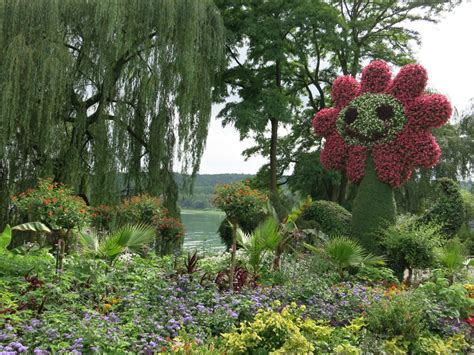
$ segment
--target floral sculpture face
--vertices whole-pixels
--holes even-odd
[[[380,180],[397,188],[409,179],[414,168],[419,167],[432,167],[438,162],[441,152],[429,128],[442,126],[447,122],[452,112],[451,105],[445,96],[437,94],[428,94],[424,92],[427,81],[427,72],[422,66],[415,64],[405,65],[392,81],[391,69],[382,61],[374,61],[364,68],[360,83],[351,76],[341,76],[334,81],[331,94],[335,107],[320,110],[313,119],[313,124],[316,134],[325,137],[326,141],[321,155],[321,162],[325,168],[346,171],[348,178],[356,184],[363,178],[367,156],[371,154],[374,160],[376,173]]]

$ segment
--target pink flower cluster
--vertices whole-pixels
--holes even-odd
[[[363,70],[360,84],[356,79],[350,76],[341,76],[334,81],[331,94],[335,107],[323,109],[316,114],[313,120],[313,126],[316,134],[325,138],[325,142],[321,157],[321,162],[326,169],[334,169],[344,171],[352,182],[357,183],[363,178],[367,156],[371,154],[374,160],[376,172],[380,180],[395,187],[400,186],[410,178],[413,169],[419,167],[429,168],[435,165],[439,159],[442,152],[428,128],[439,127],[446,123],[450,117],[452,112],[451,104],[445,96],[437,94],[428,94],[424,92],[427,82],[427,72],[422,66],[415,64],[405,65],[392,81],[391,68],[383,61],[374,61]],[[336,129],[336,121],[341,110],[357,97],[366,93],[377,93],[391,95],[397,99],[403,106],[407,122],[401,131],[389,142],[381,144],[375,144],[371,148],[347,144]]]

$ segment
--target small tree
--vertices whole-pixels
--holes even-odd
[[[232,236],[231,259],[229,278],[230,289],[232,288],[235,268],[236,243],[237,239],[237,229],[242,220],[247,220],[255,214],[261,213],[264,209],[268,200],[267,196],[259,191],[252,188],[241,182],[230,184],[218,185],[215,190],[215,195],[213,201],[214,205],[225,212],[227,218],[232,226]]]
[[[66,247],[67,237],[72,229],[84,227],[88,222],[90,217],[86,203],[81,197],[74,195],[72,190],[64,185],[52,181],[52,179],[40,179],[36,189],[31,189],[22,193],[17,197],[12,198],[19,211],[24,213],[28,220],[41,222],[51,229],[53,237],[58,249],[56,263],[57,270],[61,270],[63,266],[63,261]]]
[[[432,267],[436,260],[436,248],[440,245],[441,239],[440,230],[440,226],[432,224],[422,224],[410,219],[391,226],[384,230],[381,244],[387,257],[389,266],[393,269],[399,278],[402,279],[406,268],[408,271],[407,283],[411,283],[414,268],[415,269],[426,269]]]

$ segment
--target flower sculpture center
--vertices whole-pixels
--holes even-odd
[[[352,145],[358,145],[366,147],[370,147],[376,144],[384,143],[394,139],[396,134],[402,130],[407,120],[404,114],[403,104],[391,95],[369,93],[358,97],[351,101],[339,114],[336,122],[337,130],[346,143]]]

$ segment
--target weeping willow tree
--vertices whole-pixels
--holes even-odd
[[[211,0],[1,0],[0,10],[0,203],[3,211],[9,196],[35,183],[38,177],[50,176],[73,187],[93,204],[116,202],[122,194],[146,192],[164,197],[165,204],[172,210],[176,209],[177,188],[172,175],[174,165],[179,164],[182,171],[192,175],[197,172],[207,136],[214,81],[222,60],[223,26],[219,14]]]

